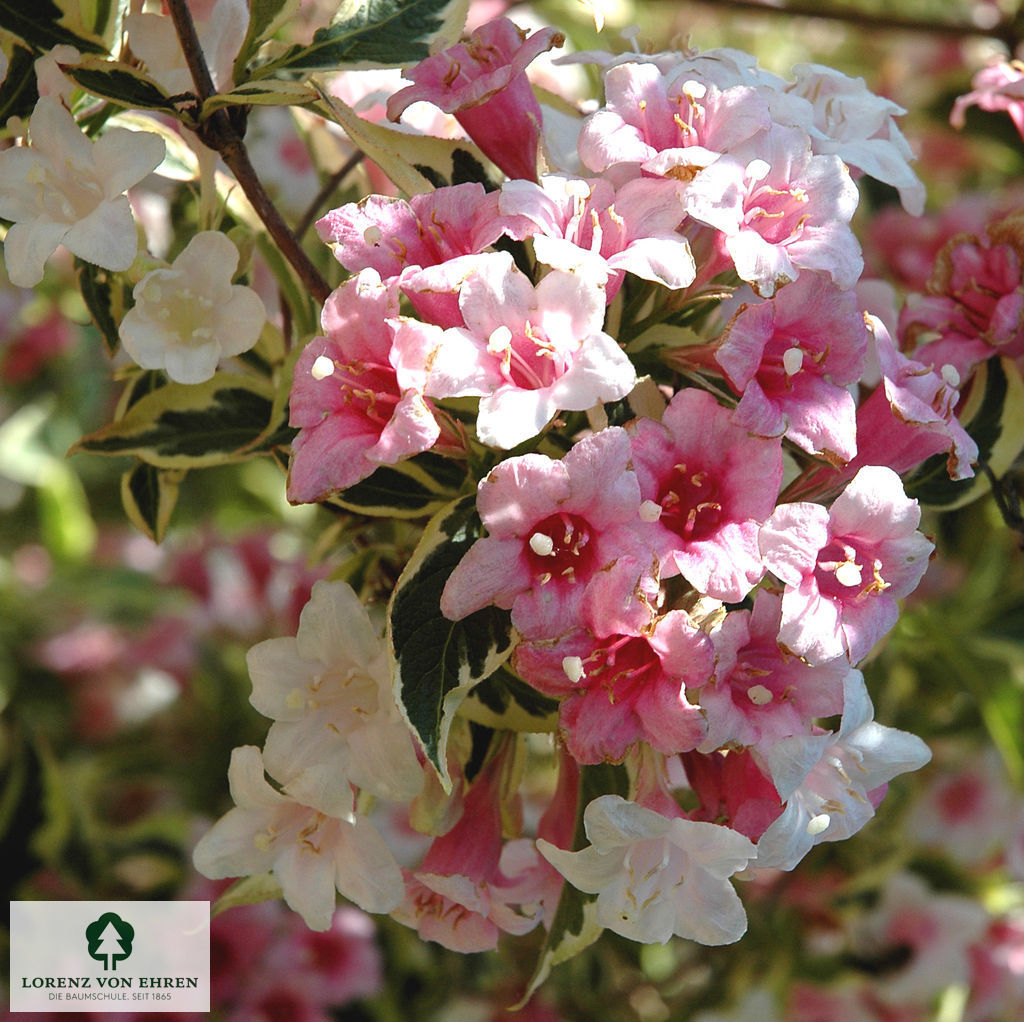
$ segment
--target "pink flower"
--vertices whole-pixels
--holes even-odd
[[[391,360],[391,331],[385,320],[398,315],[398,285],[383,285],[375,270],[365,270],[339,287],[328,299],[321,317],[326,336],[313,339],[296,362],[290,400],[290,424],[301,429],[293,443],[287,495],[293,504],[320,501],[370,475],[381,464],[392,464],[431,447],[440,435],[440,428],[414,377],[397,372]]]
[[[613,426],[578,442],[559,462],[537,453],[506,459],[479,483],[477,506],[488,534],[473,545],[447,580],[441,601],[442,613],[456,621],[489,604],[512,610],[513,625],[528,638],[557,637],[579,623],[585,595],[597,578],[622,558],[632,555],[638,563],[650,562],[649,551],[636,535],[640,494],[636,476],[628,468],[631,446],[623,429]],[[634,589],[635,581],[624,588],[623,598]]]
[[[580,628],[554,643],[521,643],[514,654],[516,669],[524,679],[547,694],[561,699],[559,717],[567,748],[579,763],[619,762],[641,740],[666,755],[694,749],[706,735],[706,724],[699,708],[687,699],[687,689],[698,689],[710,679],[715,666],[714,650],[708,637],[698,630],[683,611],[671,611],[635,634],[601,635]]]
[[[606,106],[588,117],[580,133],[578,148],[583,165],[600,174],[619,164],[633,165],[651,173],[686,180],[722,153],[732,151],[770,127],[771,118],[767,103],[753,87],[737,86],[722,90],[682,71],[675,74],[665,73],[654,63],[630,61],[610,68],[604,75]]]
[[[606,301],[610,303],[617,294],[627,271],[672,289],[684,288],[694,281],[695,269],[688,242],[676,231],[684,217],[677,183],[643,178],[631,180],[617,190],[605,179],[586,180],[546,174],[539,184],[523,180],[506,181],[499,194],[498,205],[503,215],[514,219],[505,231],[516,239],[531,237],[537,259],[562,271],[582,268],[597,279],[606,278]]]
[[[947,452],[947,472],[953,480],[973,477],[972,465],[978,458],[978,446],[960,423],[955,412],[960,399],[958,390],[959,376],[955,368],[937,370],[905,355],[896,348],[885,326],[875,316],[867,319],[884,379],[860,406],[857,413],[857,456],[843,469],[843,478],[848,477],[864,465],[885,465],[900,473],[907,472],[935,454]]]
[[[779,646],[778,636],[782,613],[780,596],[761,589],[755,599],[753,611],[731,611],[712,636],[718,660],[714,680],[700,691],[700,703],[708,721],[708,734],[700,750],[707,752],[730,744],[766,750],[780,738],[808,732],[814,718],[825,717],[842,712],[844,679],[850,667],[840,659],[814,667]]]
[[[424,379],[424,393],[429,397],[481,396],[476,430],[481,442],[507,450],[540,433],[558,410],[584,410],[597,403],[622,399],[637,383],[634,366],[612,337],[602,331],[605,309],[604,288],[579,274],[553,270],[534,287],[505,252],[474,257],[472,269],[461,282],[457,301],[465,325],[444,329],[406,318],[396,324],[395,345],[400,351],[398,367]],[[407,278],[403,286],[410,295],[421,287],[420,279],[433,276],[428,272]]]
[[[806,272],[768,301],[751,305],[744,304],[727,326],[715,355],[733,389],[742,396],[732,421],[759,436],[786,436],[801,448],[834,461],[849,461],[856,453],[856,406],[847,386],[858,381],[863,371],[867,342],[867,332],[855,293],[838,289],[825,274]]]
[[[977,72],[972,81],[972,91],[956,99],[950,115],[950,123],[958,129],[964,126],[966,109],[973,105],[990,112],[1003,111],[1008,113],[1019,133],[1024,139],[1024,65],[1017,61],[1005,62],[995,62]]]
[[[404,88],[389,99],[386,111],[390,120],[397,121],[405,109],[414,102],[427,101],[454,115],[470,137],[491,160],[509,177],[535,180],[542,111],[524,71],[538,55],[564,43],[564,36],[551,27],[529,35],[506,18],[499,18],[480,27],[467,40],[426,59],[404,73],[415,85]]]
[[[978,363],[994,355],[1024,360],[1024,216],[1019,211],[988,224],[984,237],[961,233],[951,238],[937,255],[926,296],[911,296],[900,317],[900,333],[905,343],[920,338],[925,342],[912,353],[916,361],[939,368],[950,364],[964,381]]]
[[[785,584],[779,642],[814,665],[845,655],[853,665],[861,661],[896,622],[899,600],[914,590],[926,570],[933,543],[916,530],[921,517],[917,501],[906,497],[899,475],[884,466],[863,467],[829,509],[814,503],[781,504],[760,530],[759,545],[764,564]]]
[[[850,289],[859,278],[863,265],[859,246],[848,224],[858,202],[858,190],[843,162],[834,155],[813,155],[807,135],[801,129],[776,126],[759,140],[757,158],[741,160],[726,154],[699,172],[687,188],[684,203],[689,216],[722,232],[726,248],[740,277],[763,297],[771,297],[776,289],[796,279],[801,268],[827,272],[839,288]]]
[[[704,391],[684,389],[673,398],[660,423],[640,417],[630,425],[634,466],[644,500],[649,539],[660,560],[662,577],[681,574],[702,593],[724,600],[740,601],[765,573],[757,546],[758,529],[774,507],[782,475],[781,443],[749,435],[745,429],[732,423],[730,412]]]
[[[508,877],[502,870],[502,783],[507,783],[508,755],[496,755],[468,789],[461,818],[451,829],[434,840],[417,870],[407,872],[405,901],[391,914],[396,920],[417,929],[423,939],[435,941],[453,951],[470,952],[495,949],[500,931],[524,935],[540,921],[536,911],[518,911],[512,906],[521,902],[533,887],[530,876],[523,885],[518,877]]]

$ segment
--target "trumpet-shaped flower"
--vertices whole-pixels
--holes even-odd
[[[932,756],[926,744],[915,735],[873,722],[873,707],[860,672],[852,670],[844,681],[844,708],[838,733],[797,735],[778,741],[767,755],[772,780],[786,808],[759,839],[756,866],[790,870],[818,843],[845,839],[860,830],[873,815],[892,777],[923,767]]]
[[[393,698],[386,645],[374,628],[361,601],[345,582],[317,581],[301,615],[297,636],[267,639],[249,650],[247,660],[253,687],[251,702],[261,713],[274,719],[266,740],[263,758],[272,777],[289,778],[289,791],[304,794],[312,805],[335,816],[345,816],[351,807],[350,784],[381,798],[399,800],[414,798],[422,785],[422,776],[410,735]]]
[[[709,945],[731,944],[746,932],[746,917],[742,904],[728,878],[745,867],[755,854],[755,846],[744,836],[724,826],[678,818],[672,819],[615,795],[603,795],[590,803],[584,813],[584,826],[591,845],[576,852],[565,851],[539,838],[538,846],[542,854],[579,890],[597,895],[597,923],[623,936],[644,943],[665,943],[674,935]]]
[[[315,930],[328,930],[335,908],[335,889],[368,912],[389,912],[402,900],[402,874],[390,851],[368,819],[359,815],[350,820],[325,814],[290,795],[287,790],[279,791],[266,782],[260,751],[251,745],[234,749],[228,773],[232,798],[237,804],[206,833],[194,849],[193,860],[198,871],[212,880],[272,872],[280,885],[286,902]]]
[[[404,73],[414,84],[391,96],[386,107],[389,119],[397,121],[409,104],[427,100],[455,117],[480,149],[509,177],[535,179],[542,112],[524,70],[538,55],[563,44],[565,35],[550,27],[529,35],[506,18],[498,18],[476,29],[468,40],[425,59]]]
[[[895,623],[898,616],[898,600],[913,591],[926,571],[933,544],[917,530],[921,515],[917,501],[906,497],[899,475],[882,465],[863,467],[829,509],[814,503],[781,504],[761,528],[759,543],[765,565],[785,584],[779,642],[814,665],[845,655],[852,664],[860,662]]]
[[[380,464],[391,464],[432,447],[441,431],[414,375],[398,372],[392,362],[392,332],[387,320],[398,315],[398,283],[383,284],[377,271],[368,268],[341,285],[326,301],[321,320],[326,335],[310,342],[296,362],[290,400],[290,424],[301,429],[292,446],[293,455],[288,482],[288,498],[292,503],[316,502],[369,476]]]
[[[396,326],[395,345],[400,351],[401,366],[425,377],[424,392],[428,397],[480,396],[477,433],[482,442],[508,450],[540,432],[558,410],[585,410],[596,403],[616,400],[628,394],[637,382],[634,366],[612,337],[602,331],[605,307],[604,288],[581,274],[551,271],[535,288],[505,252],[474,257],[472,269],[459,284],[458,302],[465,325],[445,329],[405,318]],[[402,284],[408,294],[418,290],[417,277],[410,277]],[[433,291],[433,283],[423,285]]]
[[[660,560],[663,578],[680,573],[701,592],[721,600],[740,601],[765,573],[757,546],[758,529],[774,507],[782,475],[781,442],[752,436],[731,421],[731,413],[706,392],[688,388],[675,394],[660,423],[641,417],[630,426],[634,467],[649,516],[647,536]]]
[[[256,344],[267,316],[260,297],[248,287],[230,283],[238,262],[238,251],[228,237],[214,230],[196,234],[170,267],[152,270],[134,288],[135,305],[125,314],[119,329],[122,345],[131,358],[144,369],[164,369],[172,380],[194,385],[212,377],[221,358],[242,354]]]
[[[79,258],[109,270],[125,270],[133,263],[138,247],[138,236],[128,199],[123,193],[155,169],[164,157],[164,141],[154,133],[111,128],[93,143],[82,133],[71,114],[55,99],[46,97],[39,100],[29,120],[29,144],[0,151],[0,217],[13,222],[4,242],[5,262],[10,282],[21,287],[33,287],[42,280],[45,262],[61,244]]]
[[[504,460],[478,486],[477,506],[488,535],[476,541],[456,567],[445,585],[440,604],[444,615],[456,621],[491,603],[512,611],[513,625],[528,638],[556,638],[580,622],[586,594],[590,585],[607,585],[608,570],[622,558],[633,556],[638,565],[650,562],[649,550],[636,533],[640,495],[636,477],[629,469],[630,445],[622,428],[612,427],[580,440],[559,462],[535,453]],[[623,601],[632,593],[638,581],[635,577],[621,584]]]

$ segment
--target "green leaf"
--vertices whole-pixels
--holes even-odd
[[[492,165],[475,146],[465,140],[442,139],[400,131],[383,124],[373,123],[360,117],[349,107],[337,98],[321,93],[321,100],[315,111],[338,124],[361,151],[378,166],[401,191],[409,195],[432,192],[438,186],[468,180],[494,180],[488,170]]]
[[[63,66],[63,72],[86,91],[124,108],[157,110],[172,114],[177,114],[177,108],[159,85],[137,69],[129,65],[96,57],[87,57],[78,64]]]
[[[0,28],[8,31],[23,41],[38,53],[47,51],[60,44],[72,45],[83,53],[106,53],[106,47],[99,37],[80,29],[61,23],[67,14],[51,0],[0,0]]]
[[[129,520],[154,542],[161,543],[178,497],[180,484],[185,474],[182,470],[159,469],[140,460],[135,467],[124,474],[121,480],[121,497],[125,512]]]
[[[130,297],[121,279],[111,272],[76,258],[75,264],[80,292],[93,323],[104,339],[108,352],[112,356],[120,346],[119,325]]]
[[[300,0],[249,0],[249,21],[246,35],[235,61],[232,76],[234,81],[242,81],[245,77],[244,71],[246,63],[264,41],[270,38],[280,27],[288,22],[299,12]]]
[[[267,873],[244,877],[234,882],[211,906],[211,918],[230,908],[254,904],[278,898],[282,895],[281,888],[271,873]]]
[[[346,510],[369,516],[411,518],[432,514],[451,502],[458,494],[465,482],[467,470],[465,463],[426,452],[392,466],[381,466],[368,478],[343,491],[330,501]]]
[[[558,701],[542,694],[520,679],[505,667],[499,667],[496,671],[473,688],[460,708],[460,714],[477,723],[496,729],[524,732],[554,732],[558,723]]]
[[[528,988],[518,1006],[523,1006],[547,978],[552,968],[579,953],[599,938],[604,929],[596,922],[596,907],[597,895],[582,892],[566,882],[563,887],[550,928]],[[626,798],[629,793],[629,779],[625,766],[606,764],[580,767],[580,783],[572,850],[576,851],[588,844],[583,823],[583,812],[593,799],[605,794],[617,794]]]
[[[204,103],[201,115],[203,119],[216,109],[234,105],[258,105],[277,106],[290,105],[301,106],[317,101],[318,93],[310,87],[299,82],[263,79],[242,84],[225,93],[219,93],[212,96]]]
[[[254,71],[253,77],[263,77],[272,70],[286,69],[293,72],[335,71],[341,68],[387,68],[417,62],[427,57],[435,40],[452,40],[464,26],[468,5],[467,0],[347,0],[341,4],[330,25],[317,31],[310,46],[293,46],[281,56]]]
[[[28,118],[38,99],[38,93],[34,68],[35,54],[27,48],[17,44],[13,46],[5,79],[0,84],[0,125],[5,125],[10,117]]]
[[[454,501],[429,521],[422,538],[394,590],[389,609],[389,636],[395,663],[395,690],[397,701],[448,791],[451,784],[446,761],[447,739],[456,710],[473,685],[492,674],[510,655],[514,642],[509,612],[489,606],[457,622],[445,618],[440,609],[440,597],[448,577],[466,552],[484,531],[475,507],[475,494]]]
[[[965,428],[978,445],[980,461],[987,462],[996,477],[1004,475],[1024,445],[1024,381],[1019,370],[1012,360],[993,357],[978,367],[973,380],[969,397],[959,417]],[[972,479],[950,480],[946,467],[946,455],[941,453],[928,458],[905,482],[906,492],[925,505],[950,510],[960,507],[989,492],[989,484],[984,474],[978,471]]]
[[[205,382],[194,385],[171,383],[142,397],[129,408],[122,418],[82,439],[68,453],[84,452],[111,455],[132,454],[153,466],[170,469],[198,468],[237,461],[265,450],[261,445],[279,424],[272,421],[274,390],[269,381],[223,372]]]

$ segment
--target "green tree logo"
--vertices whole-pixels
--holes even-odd
[[[104,963],[104,970],[116,971],[117,962],[128,958],[132,952],[132,944],[135,932],[131,924],[112,912],[107,912],[86,927],[85,933],[88,943],[88,950],[91,957]]]

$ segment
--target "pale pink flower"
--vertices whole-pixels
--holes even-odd
[[[488,534],[473,545],[449,577],[441,598],[442,613],[456,621],[489,604],[512,610],[512,621],[529,638],[557,637],[579,622],[585,594],[593,581],[623,557],[633,556],[637,563],[650,562],[647,547],[636,535],[640,494],[636,476],[629,469],[630,445],[623,429],[613,426],[578,442],[559,462],[535,453],[502,461],[478,486],[477,507]],[[624,596],[635,588],[636,580],[624,587]]]
[[[12,285],[32,288],[42,280],[45,262],[61,244],[79,258],[108,270],[125,271],[134,261],[138,248],[138,234],[128,199],[123,193],[155,169],[164,157],[164,141],[156,134],[111,127],[94,142],[81,131],[71,114],[56,99],[45,97],[38,101],[29,120],[29,144],[12,147],[0,152],[0,217],[13,222],[4,241],[5,266]]]
[[[1020,1018],[1024,1013],[1024,917],[1019,910],[991,921],[985,933],[968,951],[971,963],[970,996],[964,1017],[969,1022],[996,1022],[1000,1020]]]
[[[934,545],[917,530],[921,514],[917,501],[906,497],[900,477],[884,466],[864,466],[829,508],[808,502],[780,505],[760,530],[759,545],[764,564],[785,584],[779,642],[814,665],[845,655],[852,664],[859,663],[896,622],[899,610],[897,601],[915,589],[926,569]]]
[[[756,867],[792,870],[815,844],[849,838],[871,819],[889,781],[897,775],[921,768],[930,758],[930,750],[918,736],[873,722],[873,707],[860,672],[852,669],[845,678],[843,714],[839,731],[796,735],[778,740],[766,755],[774,785],[786,807],[758,840]]]
[[[548,265],[565,271],[580,269],[599,280],[605,278],[606,301],[610,303],[618,292],[627,271],[675,290],[686,287],[695,279],[695,268],[688,242],[677,230],[683,218],[680,188],[675,182],[641,178],[631,180],[616,190],[606,179],[587,180],[554,175],[543,175],[539,184],[519,179],[504,183],[498,195],[500,213],[513,219],[505,232],[516,239],[531,238],[537,259]]]
[[[893,118],[907,112],[895,103],[868,90],[863,78],[854,78],[823,65],[805,63],[794,66],[795,82],[787,90],[810,101],[814,112],[812,146],[815,152],[838,155],[850,168],[897,188],[904,210],[919,216],[924,210],[925,187],[910,167],[914,154]]]
[[[739,275],[762,297],[771,297],[776,289],[796,279],[801,268],[827,272],[840,289],[850,289],[859,278],[863,265],[860,248],[848,224],[858,204],[858,190],[843,162],[834,155],[813,155],[807,135],[801,129],[777,126],[759,138],[756,158],[724,155],[697,173],[685,192],[684,205],[689,216],[722,232],[726,248]]]
[[[403,73],[415,84],[399,91],[387,101],[388,118],[397,121],[407,107],[414,102],[429,101],[456,118],[476,145],[508,176],[536,180],[541,111],[524,70],[540,54],[565,42],[563,34],[549,27],[529,35],[509,20],[501,17],[474,30],[469,39],[428,58]]]
[[[198,871],[211,879],[253,875],[272,871],[289,906],[300,914],[312,930],[328,930],[335,910],[335,889],[368,912],[389,912],[402,898],[402,875],[389,850],[366,817],[357,816],[351,821],[323,813],[272,787],[265,778],[261,752],[251,745],[234,749],[228,774],[232,797],[236,805],[201,838],[192,855]]]
[[[476,433],[485,444],[509,449],[539,433],[559,410],[584,410],[598,403],[621,399],[635,387],[636,375],[631,361],[611,336],[602,331],[605,309],[604,288],[580,274],[555,270],[545,275],[536,287],[516,268],[510,255],[498,252],[472,258],[473,265],[459,285],[458,304],[465,325],[443,329],[411,319],[401,319],[395,326],[395,347],[400,350],[398,367],[424,379],[423,394],[435,398],[480,396]],[[404,279],[405,292],[436,289],[430,270]]]
[[[368,269],[341,285],[326,301],[321,319],[326,335],[309,342],[296,363],[290,397],[290,424],[301,429],[293,444],[287,496],[293,504],[319,501],[367,477],[381,464],[391,464],[432,447],[441,431],[415,377],[397,370],[392,362],[392,332],[386,321],[398,315],[398,284],[383,284],[375,270]]]
[[[732,421],[759,436],[785,436],[804,450],[837,461],[849,461],[856,453],[856,405],[848,387],[862,376],[867,345],[867,332],[855,293],[838,289],[825,274],[807,271],[768,301],[742,305],[727,326],[714,356],[735,392],[742,395]]]
[[[857,954],[866,957],[877,957],[897,948],[906,956],[906,964],[873,979],[873,993],[884,1002],[898,1004],[927,1004],[936,994],[952,985],[967,984],[970,973],[969,947],[982,936],[987,924],[987,914],[979,902],[963,895],[939,893],[915,875],[903,872],[892,875],[883,888],[878,906],[854,924],[851,942]]]
[[[715,667],[714,649],[708,637],[698,630],[683,611],[670,611],[634,634],[607,635],[580,628],[554,642],[521,643],[514,652],[516,669],[520,676],[543,692],[560,699],[559,721],[566,747],[579,763],[619,762],[640,741],[667,755],[692,750],[704,739],[707,726],[699,708],[688,700],[687,689],[697,690],[709,680]]]
[[[972,90],[955,101],[950,116],[951,125],[959,129],[964,126],[966,110],[972,106],[978,106],[983,110],[992,112],[1006,111],[1020,134],[1024,139],[1024,66],[1018,61],[996,61],[976,73],[972,81]]]
[[[743,906],[728,878],[745,867],[755,853],[754,845],[744,836],[724,826],[665,816],[615,795],[604,795],[590,802],[584,813],[584,825],[590,845],[577,852],[565,851],[540,838],[537,845],[544,856],[579,890],[597,895],[596,922],[629,939],[647,943],[666,943],[674,935],[709,945],[729,944],[741,938],[747,927]]]
[[[668,76],[655,63],[632,61],[609,68],[604,75],[606,105],[585,120],[577,145],[583,165],[597,174],[622,165],[685,181],[723,152],[731,152],[769,128],[772,119],[766,102],[753,87],[737,86],[724,90],[684,73]]]
[[[757,545],[758,529],[774,507],[782,475],[781,442],[752,436],[731,421],[731,414],[708,393],[690,388],[675,394],[660,423],[642,417],[629,425],[634,464],[645,505],[646,534],[661,563],[662,578],[681,573],[700,592],[723,600],[740,601],[765,573]]]
[[[737,610],[728,613],[720,627],[711,633],[718,660],[713,681],[702,688],[699,701],[708,721],[708,733],[700,749],[706,753],[727,745],[752,746],[764,752],[780,738],[808,732],[814,718],[827,717],[842,712],[844,679],[850,667],[841,659],[815,667],[779,646],[778,636],[782,613],[780,596],[761,589],[754,600],[753,611]]]
[[[268,639],[249,649],[247,663],[253,686],[251,702],[262,714],[275,720],[267,736],[263,757],[270,775],[288,779],[289,790],[323,811],[341,817],[351,814],[351,784],[377,797],[397,801],[411,799],[421,790],[423,778],[410,734],[392,694],[392,675],[385,643],[372,624],[365,608],[347,582],[317,581],[301,615],[297,636]]]

